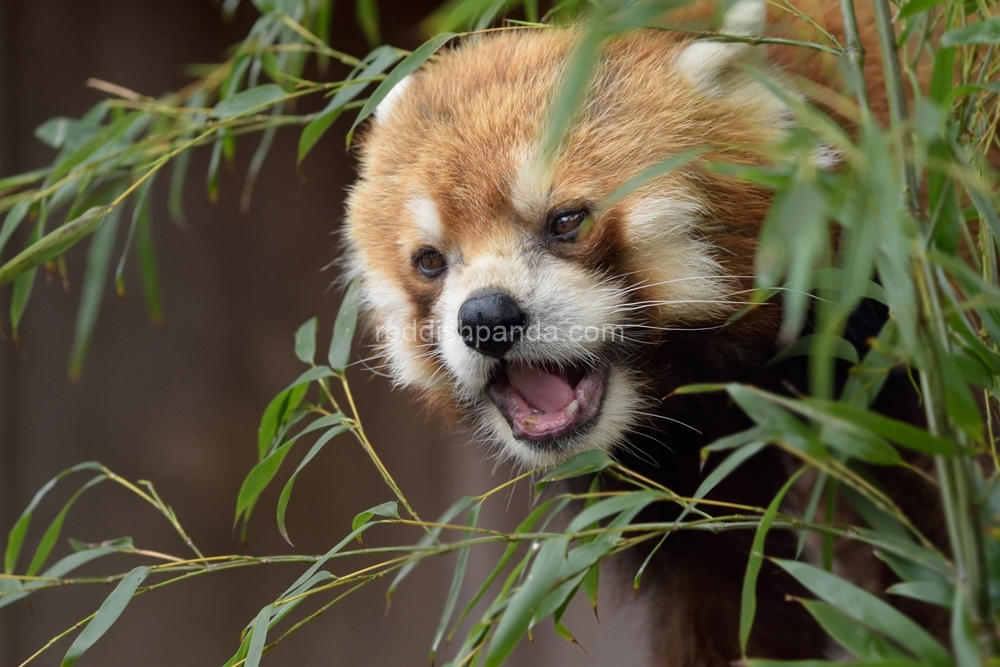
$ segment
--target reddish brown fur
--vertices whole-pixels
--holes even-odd
[[[443,285],[423,278],[412,266],[420,232],[408,213],[414,197],[423,195],[435,202],[442,229],[436,248],[461,266],[523,245],[541,249],[599,276],[619,277],[631,305],[678,298],[677,288],[657,286],[675,268],[658,264],[671,247],[639,238],[628,222],[636,204],[653,195],[697,201],[696,232],[709,240],[726,276],[752,276],[758,232],[772,200],[767,190],[704,169],[704,161],[765,165],[772,144],[782,136],[767,100],[725,95],[710,100],[676,69],[677,56],[694,38],[686,32],[643,30],[606,43],[589,97],[550,171],[534,180],[549,183],[535,198],[525,197],[519,180],[541,139],[557,79],[580,36],[576,29],[507,31],[465,42],[444,53],[418,72],[390,112],[363,139],[361,176],[349,199],[347,236],[353,270],[369,282],[369,319],[378,324],[403,316],[427,321]],[[673,535],[649,576],[664,593],[656,646],[665,665],[722,665],[740,656],[734,632],[749,536]],[[652,398],[660,399],[685,382],[744,379],[771,355],[780,317],[777,308],[761,308],[721,331],[652,333],[652,346],[630,352]],[[785,594],[803,592],[773,571],[764,571],[759,599],[759,619],[749,645],[753,655],[793,659],[819,656],[822,633]],[[715,398],[675,398],[656,406],[668,416],[699,415],[707,423],[699,440],[683,432],[656,432],[670,449],[661,470],[670,486],[682,494],[698,481],[697,449],[745,422]],[[412,367],[393,367],[402,382],[419,387],[428,404],[448,409],[454,401],[443,360],[414,348],[396,353]],[[752,505],[766,505],[785,477],[781,462],[766,452],[745,464],[745,474],[724,483],[720,492]],[[768,48],[768,59],[791,74],[837,88],[835,61],[818,52],[776,45]],[[694,327],[722,324],[737,306],[643,306],[643,322]],[[594,209],[593,233],[573,245],[544,241],[545,218],[552,210],[583,205]],[[674,154],[710,146],[700,161],[644,185],[612,207],[595,208],[632,176]],[[870,5],[858,3],[858,19],[869,55],[865,66],[873,112],[884,120],[887,108]],[[843,41],[839,4],[834,0],[799,0],[796,5]],[[816,29],[773,8],[770,35],[824,43]],[[702,3],[667,20],[707,22],[715,8]],[[732,277],[725,292],[749,288],[753,280]],[[769,553],[787,553],[788,544],[769,541]]]

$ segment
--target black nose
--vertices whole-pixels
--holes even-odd
[[[486,355],[501,358],[522,336],[526,320],[525,314],[511,296],[497,291],[486,290],[472,294],[461,306],[458,315],[459,332],[466,345]]]

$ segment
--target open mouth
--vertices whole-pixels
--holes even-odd
[[[600,411],[607,374],[607,366],[590,367],[580,366],[560,368],[554,365],[518,361],[503,363],[498,369],[487,388],[487,394],[510,425],[514,438],[535,443],[549,442],[578,429],[594,419]]]

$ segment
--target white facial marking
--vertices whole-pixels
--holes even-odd
[[[443,237],[442,225],[436,204],[428,197],[422,195],[414,197],[410,200],[408,208],[413,220],[417,227],[422,241],[432,245],[439,245]]]
[[[511,187],[511,201],[515,209],[524,217],[531,218],[543,215],[548,205],[549,195],[552,185],[552,175],[550,169],[539,155],[540,150],[537,147],[522,151],[518,166]]]
[[[835,148],[827,144],[823,144],[814,149],[813,154],[813,162],[819,168],[826,171],[832,170],[842,162],[843,155]]]
[[[408,75],[393,87],[382,101],[378,105],[373,114],[375,122],[380,124],[388,118],[412,81],[411,76],[413,75]]]
[[[627,237],[635,251],[637,264],[645,268],[638,275],[652,299],[648,305],[655,306],[667,326],[704,317],[710,317],[733,309],[732,284],[716,259],[714,246],[700,237],[709,223],[704,207],[694,199],[681,196],[667,197],[650,197],[637,201],[629,207],[626,226]]]
[[[677,69],[705,94],[715,97],[727,92],[723,74],[731,70],[737,62],[756,63],[763,59],[764,53],[762,48],[743,42],[725,42],[706,39],[694,41],[682,50],[677,60]],[[760,0],[739,0],[725,15],[721,29],[721,33],[739,36],[752,36],[761,34],[766,24],[766,5]]]

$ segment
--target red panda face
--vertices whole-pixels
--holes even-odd
[[[606,44],[587,100],[554,159],[542,156],[548,108],[578,37],[572,30],[523,30],[468,41],[404,80],[380,106],[363,144],[360,179],[349,195],[346,236],[350,272],[361,277],[365,305],[378,349],[397,384],[418,388],[432,403],[454,406],[477,423],[485,437],[526,465],[553,465],[584,449],[614,449],[671,387],[669,365],[657,351],[671,350],[673,331],[715,333],[747,299],[757,229],[769,205],[765,192],[691,165],[646,182],[614,202],[609,197],[644,170],[691,148],[707,148],[711,158],[740,162],[759,161],[752,147],[781,137],[788,110],[759,83],[733,69],[733,62],[751,51],[749,45],[682,41],[674,33],[643,31]],[[750,32],[764,17],[761,2],[743,0],[726,17],[730,30]]]

